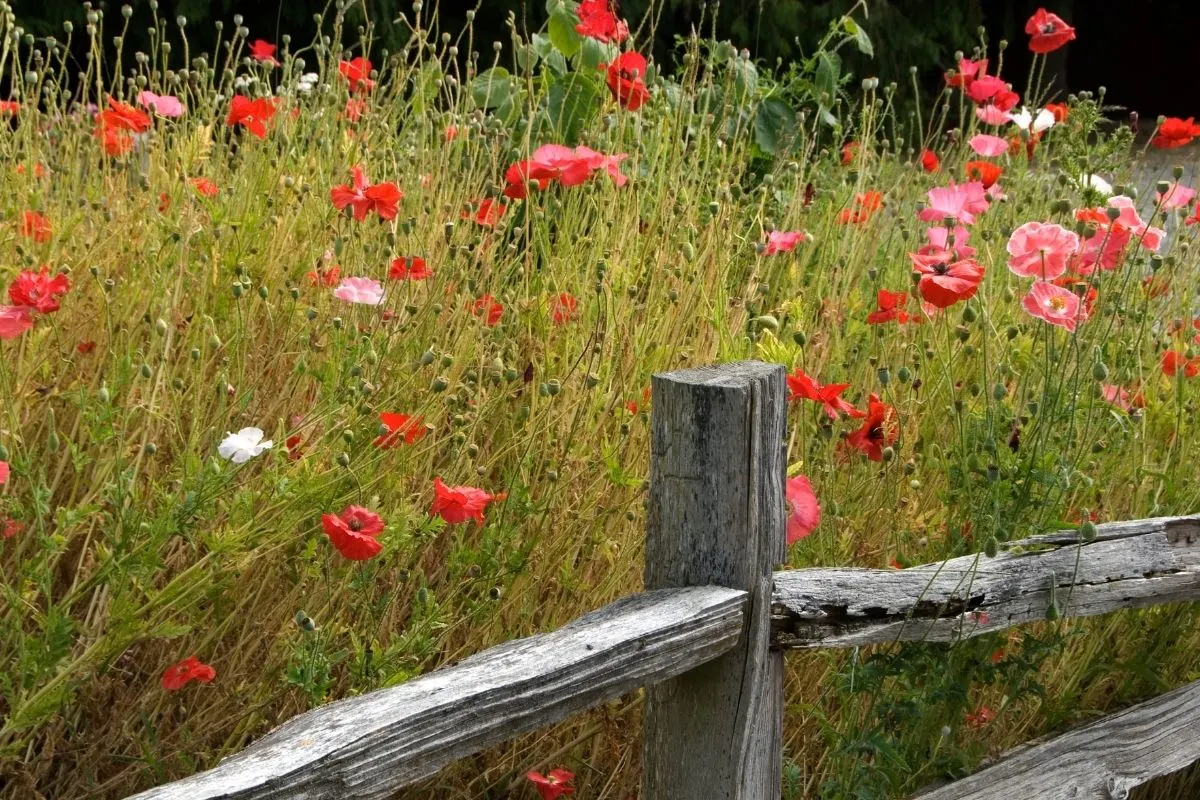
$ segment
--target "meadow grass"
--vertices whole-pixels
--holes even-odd
[[[338,66],[370,45],[371,29],[344,31],[339,8],[325,15],[326,42],[281,44],[273,65],[247,57],[248,31],[228,30],[216,55],[189,51],[185,27],[160,19],[153,53],[101,55],[124,21],[92,11],[58,42],[24,36],[11,8],[0,5],[0,65],[17,103],[0,117],[0,276],[8,285],[44,265],[70,279],[59,310],[33,314],[33,328],[0,342],[0,457],[12,470],[0,493],[0,794],[6,797],[115,797],[207,767],[307,707],[403,681],[513,637],[548,629],[640,587],[652,372],[754,357],[848,386],[846,400],[865,409],[870,393],[895,409],[896,438],[876,462],[846,443],[859,419],[829,419],[819,404],[798,400],[790,410],[789,475],[807,475],[823,510],[820,526],[790,549],[791,565],[905,566],[985,549],[1054,527],[1200,510],[1192,336],[1198,262],[1190,209],[1162,210],[1151,185],[1130,188],[1144,219],[1168,232],[1156,254],[1132,241],[1114,268],[1087,276],[1096,307],[1072,334],[1026,313],[1020,300],[1031,284],[1005,267],[1011,232],[1030,220],[1083,229],[1074,211],[1107,203],[1083,178],[1095,173],[1120,186],[1133,178],[1133,134],[1102,114],[1102,95],[1071,96],[1065,121],[997,158],[1004,192],[970,229],[985,275],[975,295],[925,320],[910,260],[931,224],[916,217],[931,188],[965,182],[970,137],[986,128],[958,89],[934,97],[838,75],[818,56],[782,75],[758,69],[728,44],[682,41],[677,65],[645,75],[651,98],[637,111],[621,108],[588,61],[612,61],[617,47],[563,32],[500,51],[464,32],[437,31],[433,8],[406,15],[409,48],[380,58],[373,90],[356,90]],[[1189,606],[1048,624],[964,642],[790,656],[785,744],[787,796],[888,797],[972,768],[985,755],[1195,678],[1200,638]],[[563,765],[575,772],[578,797],[623,799],[637,794],[639,695],[453,766],[411,796],[532,797],[524,772]],[[622,187],[605,174],[504,200],[506,170],[545,143],[566,143],[625,158]],[[107,144],[93,112],[146,90],[179,98],[187,112]],[[360,563],[343,558],[323,531],[322,515],[362,505],[386,520],[379,555]],[[339,214],[329,195],[355,167],[404,191],[394,220]],[[432,511],[435,478],[495,494],[482,524],[452,524]],[[278,98],[263,138],[228,120],[232,96]],[[227,432],[258,426],[274,447],[239,466],[217,455]],[[423,436],[394,448],[376,447],[382,412],[421,416]],[[903,292],[920,324],[867,323],[881,289]],[[213,680],[166,692],[162,672],[192,654],[216,670]],[[334,287],[354,275],[382,282],[382,305],[347,304]],[[392,260],[420,256],[433,274],[422,281],[388,278]],[[862,18],[827,38],[822,54],[862,42]],[[880,191],[882,206],[850,224],[839,220],[867,192]],[[803,230],[810,236],[790,251],[771,253],[769,233]],[[494,226],[476,221],[482,201],[508,202]],[[489,294],[504,310],[493,326],[472,305]],[[1104,399],[1105,385],[1130,391],[1128,410]],[[65,48],[84,35],[88,60],[69,63]],[[555,321],[555,297],[575,297],[575,314]],[[45,216],[45,236],[25,225],[27,210]],[[1172,378],[1160,366],[1168,349],[1182,360]],[[920,166],[926,147],[941,160],[933,172]]]

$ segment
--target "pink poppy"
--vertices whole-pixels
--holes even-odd
[[[1161,229],[1150,226],[1141,219],[1135,208],[1134,201],[1126,196],[1118,195],[1110,198],[1107,205],[1119,209],[1120,213],[1116,222],[1123,225],[1131,231],[1134,239],[1142,246],[1152,251],[1158,251],[1166,232]]]
[[[807,536],[819,525],[821,518],[821,509],[809,480],[806,476],[801,475],[787,479],[785,487],[786,500],[788,507],[787,529],[786,538],[789,546]]]
[[[1011,117],[1010,113],[993,104],[989,104],[975,108],[975,113],[978,119],[985,124],[997,126],[1005,124],[1010,121]]]
[[[1071,332],[1075,331],[1078,322],[1086,318],[1086,314],[1081,305],[1080,298],[1073,292],[1065,288],[1043,281],[1036,281],[1022,300],[1022,305],[1028,313],[1052,325],[1062,327]]]
[[[978,154],[985,157],[996,157],[1005,154],[1009,148],[1009,144],[1007,140],[1000,137],[986,134],[978,134],[969,140],[968,145]]]
[[[1192,202],[1196,195],[1196,191],[1177,182],[1172,182],[1165,193],[1157,193],[1157,204],[1163,209],[1169,210],[1187,207]]]
[[[33,327],[33,319],[29,308],[25,306],[0,305],[0,339],[15,339],[27,330]]]
[[[945,79],[947,86],[967,89],[976,80],[986,76],[988,64],[988,59],[973,60],[961,58],[957,69],[954,73],[946,72]]]
[[[382,284],[374,279],[363,277],[350,277],[342,279],[333,293],[336,298],[351,303],[376,306],[382,303],[384,296]]]
[[[1105,401],[1128,413],[1135,408],[1144,407],[1144,399],[1140,393],[1134,394],[1124,387],[1110,384],[1102,384],[1100,390]]]
[[[949,186],[930,189],[928,193],[928,205],[919,213],[919,219],[930,222],[942,222],[949,217],[964,225],[972,225],[975,221],[976,215],[985,212],[990,205],[985,188],[981,182],[973,181],[962,184],[951,183]]]
[[[142,91],[136,96],[137,104],[150,109],[160,117],[177,118],[184,115],[186,108],[177,97],[169,95],[157,95],[148,91]]]
[[[1076,255],[1080,245],[1080,240],[1077,234],[1057,224],[1032,221],[1019,226],[1008,239],[1007,250],[1010,256],[1007,265],[1014,274],[1024,277],[1033,277],[1048,281],[1058,277],[1067,271],[1069,261]]]
[[[764,255],[771,255],[794,250],[798,244],[810,240],[811,236],[802,230],[784,232],[780,231],[773,231],[768,234],[768,239],[764,251]]]
[[[7,461],[0,461],[0,485],[4,485],[8,482],[10,475],[10,467]]]
[[[933,252],[952,251],[957,259],[971,258],[977,253],[976,249],[967,245],[969,230],[959,224],[951,230],[943,226],[931,227],[925,230],[928,244],[923,246],[918,250],[918,254],[927,255]]]

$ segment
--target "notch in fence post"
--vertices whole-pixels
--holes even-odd
[[[778,800],[782,788],[783,654],[769,650],[772,571],[785,558],[785,444],[787,393],[784,367],[756,362],[742,362],[653,376],[650,488],[645,580],[646,589],[717,584],[750,592],[751,597],[739,647],[712,662],[648,689],[644,719],[643,800]]]

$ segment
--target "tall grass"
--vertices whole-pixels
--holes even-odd
[[[837,27],[816,55],[781,76],[757,69],[731,46],[695,38],[681,43],[676,69],[652,69],[648,104],[625,111],[591,75],[616,49],[558,31],[505,49],[436,27],[435,8],[407,14],[409,47],[381,60],[372,92],[353,92],[338,63],[369,49],[372,30],[344,31],[339,7],[326,13],[324,41],[280,44],[277,67],[247,57],[250,31],[227,29],[216,54],[189,50],[185,24],[157,19],[153,53],[101,55],[129,18],[89,10],[59,42],[25,36],[10,6],[0,6],[0,69],[19,104],[0,125],[0,278],[45,266],[70,278],[59,308],[0,346],[0,460],[12,465],[0,498],[0,654],[0,791],[5,797],[115,797],[210,766],[289,717],[322,702],[391,685],[505,640],[551,628],[640,586],[650,375],[658,370],[746,358],[771,360],[850,387],[845,397],[864,408],[871,392],[896,409],[900,436],[876,463],[842,442],[858,420],[830,420],[817,404],[797,401],[790,416],[789,473],[808,475],[824,511],[820,527],[790,550],[792,565],[909,565],[988,548],[1050,527],[1197,510],[1196,381],[1161,373],[1162,350],[1190,351],[1197,262],[1189,211],[1161,212],[1146,185],[1138,206],[1170,235],[1157,255],[1131,245],[1117,270],[1096,272],[1097,311],[1072,334],[1027,315],[1019,300],[1030,284],[1004,268],[1010,231],[1032,219],[1076,227],[1072,211],[1105,202],[1078,177],[1096,172],[1119,184],[1132,180],[1131,134],[1102,117],[1102,96],[1071,97],[1068,117],[1031,148],[1000,157],[1004,194],[975,224],[970,239],[987,271],[976,295],[920,325],[868,325],[878,290],[912,287],[909,255],[926,236],[915,212],[931,187],[962,180],[978,120],[956,89],[931,103],[900,88],[837,73],[837,48],[862,44],[867,21]],[[1195,611],[1169,607],[970,641],[791,657],[785,750],[789,796],[888,797],[970,769],[987,753],[1195,677]],[[465,797],[533,796],[521,777],[528,769],[565,765],[577,774],[578,797],[619,799],[637,795],[639,697],[635,696],[448,770],[412,796]],[[494,228],[475,223],[480,201],[499,198],[508,166],[568,137],[605,154],[625,153],[623,187],[601,174],[578,186],[552,185],[510,205]],[[188,111],[133,137],[129,153],[106,155],[90,108],[146,90],[179,97]],[[357,166],[404,191],[395,220],[356,220],[335,210],[328,193]],[[382,554],[364,563],[345,560],[322,531],[322,518],[355,503],[386,519]],[[449,524],[431,511],[434,478],[499,494],[482,524]],[[279,98],[264,139],[225,121],[236,94]],[[385,284],[382,306],[345,304],[325,279],[333,268]],[[226,432],[259,426],[275,446],[241,466],[217,456]],[[422,416],[427,433],[414,444],[377,448],[383,411]],[[162,671],[190,654],[215,667],[213,682],[165,692]],[[839,214],[870,190],[883,192],[883,207],[860,224],[839,224]],[[434,274],[425,282],[388,279],[390,262],[421,256]],[[1128,413],[1103,400],[1102,383],[1141,391],[1145,406]],[[812,236],[790,253],[765,254],[768,233],[802,229]],[[577,298],[577,317],[556,325],[551,300],[564,292]],[[490,293],[504,310],[491,327],[470,306]],[[580,75],[578,109],[562,107],[563,75]],[[24,211],[45,215],[49,237],[23,235]],[[83,65],[68,61],[68,46],[82,35],[89,45]],[[942,160],[932,174],[918,166],[925,147]]]

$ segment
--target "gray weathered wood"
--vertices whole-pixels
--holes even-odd
[[[1132,789],[1152,779],[1175,772],[1200,759],[1200,680],[1043,743],[1026,745],[975,774],[917,796],[916,800],[1057,800],[1064,797],[1074,800],[1124,800]]]
[[[772,800],[780,796],[782,760],[782,654],[769,650],[771,570],[785,555],[785,466],[786,392],[785,371],[781,366],[747,362],[657,375],[653,378],[650,495],[645,577],[647,588],[716,584],[753,593],[744,638],[737,650],[647,691],[642,800],[701,798],[705,800]]]
[[[738,644],[749,599],[747,592],[712,586],[650,592],[625,598],[553,632],[510,642],[399,686],[329,704],[294,718],[258,742],[210,770],[136,795],[137,800],[208,800],[216,798],[305,800],[319,798],[385,798],[399,788],[434,774],[449,762],[624,694],[647,683],[667,679],[720,656]]]
[[[903,570],[846,569],[809,569],[776,573],[773,609],[773,645],[786,648],[848,647],[902,640],[952,641],[1046,618],[1052,578],[1056,587],[1055,598],[1062,616],[1089,616],[1126,608],[1200,598],[1200,516],[1147,519],[1098,525],[1095,540],[1081,544],[1074,533],[1057,533],[1008,544],[1009,550],[991,559],[982,554]]]

